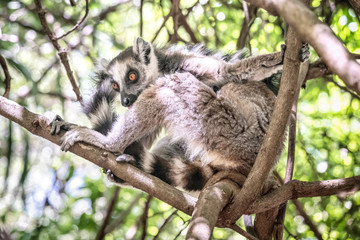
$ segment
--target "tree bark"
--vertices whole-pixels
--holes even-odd
[[[355,61],[354,57],[350,54],[330,28],[330,27],[320,21],[316,15],[300,1],[296,0],[246,0],[250,3],[258,7],[263,8],[269,12],[276,15],[277,14],[284,18],[287,23],[294,28],[295,31],[301,36],[302,40],[310,44],[324,61],[331,71],[339,76],[350,89],[360,95],[360,65]]]

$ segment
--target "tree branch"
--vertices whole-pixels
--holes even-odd
[[[292,199],[296,199],[306,197],[313,197],[328,196],[338,194],[353,193],[360,190],[360,176],[355,176],[349,178],[326,180],[322,181],[306,182],[295,180],[290,181],[279,188],[268,194],[261,197],[251,204],[245,212],[245,214],[257,213],[261,208],[261,211],[265,211],[281,204],[288,200]]]
[[[189,215],[192,213],[197,199],[167,184],[156,177],[143,172],[129,164],[121,164],[117,163],[113,154],[107,151],[85,144],[80,143],[73,146],[70,151],[81,157],[86,159],[102,168],[109,169],[117,176],[118,176],[133,186],[175,207],[179,210]],[[0,115],[1,115],[17,123],[32,133],[48,140],[58,145],[61,137],[61,135],[50,135],[50,120],[42,115],[34,114],[18,104],[3,97],[0,97]]]
[[[106,213],[105,217],[101,226],[99,230],[95,239],[97,240],[101,240],[105,237],[106,233],[105,230],[108,225],[108,224],[116,202],[117,201],[120,189],[120,187],[116,186],[111,199],[108,207]]]
[[[125,163],[121,164],[117,163],[113,154],[95,147],[80,143],[76,143],[70,151],[102,168],[110,169],[115,175],[120,177],[134,187],[150,194],[189,215],[191,215],[195,205],[196,199],[186,193],[182,192],[151,175],[141,171],[129,164]],[[304,182],[293,180],[270,193],[261,197],[254,202],[246,209],[245,214],[251,214],[265,211],[275,207],[290,199],[306,197],[312,197],[327,196],[342,193],[358,191],[360,188],[360,176],[355,177],[313,182]],[[23,127],[33,134],[49,140],[55,144],[59,144],[60,136],[50,135],[50,120],[42,115],[34,114],[18,104],[3,97],[0,97],[0,115],[7,118]],[[233,224],[227,227],[232,228]]]
[[[355,12],[358,17],[360,16],[360,2],[357,0],[350,0],[348,1],[353,8]]]
[[[315,14],[301,2],[297,0],[280,0],[276,1],[272,0],[246,0],[256,6],[261,7],[273,14],[278,14],[282,16],[288,24],[294,28],[304,41],[309,43],[324,60],[324,61],[331,71],[335,73],[343,80],[347,87],[359,94],[360,94],[360,66],[345,48],[332,31],[329,26],[321,22]]]
[[[148,195],[147,201],[145,203],[144,210],[142,215],[140,219],[142,227],[142,232],[140,240],[145,240],[147,228],[147,221],[148,213],[150,205],[151,199],[152,201],[152,196]]]
[[[68,35],[74,31],[83,23],[87,16],[89,11],[89,0],[85,0],[86,4],[85,10],[85,14],[82,19],[75,24],[69,31],[60,36],[56,37],[55,36],[55,40],[59,40]]]
[[[314,233],[317,239],[319,240],[323,240],[321,233],[319,232],[317,228],[308,215],[304,210],[303,206],[301,204],[297,199],[293,199],[292,201],[300,215],[304,218],[304,221]]]
[[[161,25],[157,31],[156,32],[152,40],[151,39],[151,43],[155,43],[154,42],[162,29],[165,25],[168,19],[172,16],[173,12],[173,8],[172,6],[168,15],[164,17],[163,21]]]
[[[9,98],[10,89],[11,85],[11,76],[9,72],[9,70],[5,59],[0,53],[0,64],[3,70],[5,77],[4,81],[5,87],[5,91],[3,95],[4,97]]]
[[[297,85],[295,97],[292,107],[289,120],[289,130],[288,151],[288,155],[287,159],[286,172],[284,180],[285,184],[286,183],[292,180],[293,175],[295,160],[296,131],[297,113],[297,109],[298,99],[300,91],[301,86],[304,81],[308,71],[309,67],[309,59],[307,59],[303,62],[300,62],[300,59],[297,59],[297,64],[300,64],[298,75]],[[287,205],[287,202],[280,207],[277,219],[277,228],[275,234],[275,239],[279,239],[279,240],[283,239],[283,233],[285,217]],[[299,38],[292,27],[290,25],[287,37],[287,39],[292,38]],[[311,3],[306,0],[302,1],[307,1],[307,5]]]
[[[159,236],[162,231],[165,227],[166,225],[171,219],[174,215],[176,215],[178,210],[176,210],[172,212],[169,217],[168,216],[160,227],[159,226],[158,233],[154,236],[153,240],[159,239],[158,238]]]
[[[283,144],[281,140],[284,139],[284,134],[288,121],[292,105],[295,98],[300,64],[299,63],[299,53],[302,46],[301,40],[293,36],[288,38],[287,43],[287,50],[285,53],[282,78],[279,92],[269,127],[265,136],[264,137],[264,141],[260,149],[254,164],[240,192],[235,197],[234,204],[227,206],[224,210],[220,219],[230,225],[231,225],[244,213],[247,208],[260,194],[260,192],[271,170],[277,162]]]
[[[226,204],[230,202],[231,198],[236,190],[238,190],[238,186],[232,181],[227,179],[225,179],[203,189],[200,194],[199,198],[197,202],[192,216],[187,234],[185,239],[211,239],[212,233],[217,221],[219,214]]]
[[[139,201],[139,199],[145,194],[141,193],[136,196],[125,210],[121,212],[120,216],[115,219],[112,223],[105,228],[105,235],[113,231],[117,228],[119,227],[119,226],[125,219],[129,214],[133,208]]]
[[[249,36],[249,32],[251,27],[254,22],[256,15],[257,11],[257,7],[250,5],[248,8],[246,2],[243,1],[244,11],[246,17],[244,18],[241,29],[240,34],[237,40],[237,44],[236,45],[237,49],[243,49],[245,46],[247,37]]]
[[[82,97],[79,88],[73,75],[73,73],[70,66],[67,54],[67,51],[61,47],[53,33],[47,24],[45,15],[47,15],[45,11],[42,7],[40,0],[34,0],[35,4],[37,13],[39,17],[43,29],[49,38],[55,48],[58,52],[61,61],[65,68],[68,77],[70,81],[74,91],[77,97],[77,99],[82,105]]]
[[[143,8],[144,0],[141,0],[140,3],[139,13],[140,15],[140,37],[143,37]]]

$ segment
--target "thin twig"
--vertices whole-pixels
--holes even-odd
[[[184,222],[184,226],[185,225],[178,233],[174,238],[174,240],[176,240],[181,234],[188,226],[189,225],[189,221],[185,221],[187,222]]]
[[[185,17],[181,12],[180,10],[179,12],[179,23],[184,27],[186,31],[189,35],[191,39],[192,42],[194,43],[198,43],[200,42],[196,39],[194,31],[193,31],[187,22],[186,18]]]
[[[153,43],[156,39],[162,29],[165,25],[168,20],[172,15],[173,11],[173,8],[171,8],[169,13],[164,19],[161,25],[155,34],[151,42]]]
[[[253,240],[258,240],[258,238],[257,238],[244,230],[240,227],[237,225],[235,224],[229,227],[229,228],[242,235],[248,239]]]
[[[35,4],[37,13],[44,31],[47,35],[55,48],[58,52],[61,61],[65,68],[68,77],[70,81],[74,91],[77,97],[77,99],[82,105],[82,97],[78,86],[77,85],[70,66],[67,54],[67,51],[61,47],[53,33],[47,24],[46,19],[46,13],[44,9],[42,8],[41,1],[39,0],[34,0]]]
[[[143,195],[143,193],[139,193],[141,194],[138,194],[126,209],[125,211],[121,212],[120,216],[115,219],[111,224],[107,226],[105,230],[105,234],[107,234],[115,230],[125,219],[129,214],[133,208],[138,202],[139,200]]]
[[[95,239],[98,240],[102,240],[105,236],[106,235],[105,230],[108,224],[116,202],[117,200],[119,195],[120,187],[116,186],[111,199],[108,206],[105,217],[101,226],[99,230]]]
[[[70,0],[71,7],[72,6],[76,6],[76,2],[74,0]]]
[[[160,227],[157,234],[154,236],[153,240],[159,239],[158,238],[159,236],[162,231],[165,227],[166,225],[170,220],[173,216],[177,214],[178,210],[176,210],[172,212],[170,216],[166,218],[164,222]]]
[[[100,21],[106,18],[109,13],[116,11],[118,7],[122,4],[129,2],[131,0],[121,0],[117,2],[117,3],[113,5],[108,7],[102,11],[101,11],[99,15],[92,17],[92,19],[96,20],[96,24],[100,23]]]
[[[318,230],[316,226],[312,221],[309,216],[305,211],[302,205],[299,200],[295,199],[291,201],[296,207],[296,208],[299,213],[304,219],[305,225],[306,223],[309,227],[314,233],[314,234],[318,240],[322,240],[323,239],[321,234]]]
[[[172,6],[171,4],[172,13],[173,25],[172,31],[173,29],[173,34],[169,34],[169,42],[173,44],[177,42],[178,40],[178,29],[180,25],[179,22],[180,12],[180,8],[179,6],[180,0],[172,0],[171,2]]]
[[[141,222],[143,230],[142,229],[142,234],[140,239],[143,240],[145,240],[146,235],[147,231],[147,221],[148,213],[150,205],[151,199],[152,201],[152,197],[153,196],[149,195],[147,200],[145,204],[143,213],[141,217]]]
[[[255,19],[257,11],[257,7],[250,5],[248,9],[247,4],[244,0],[243,2],[244,9],[245,15],[246,17],[244,18],[240,33],[240,34],[237,40],[237,44],[236,45],[237,49],[241,49],[245,47],[246,40],[249,35],[250,29]]]
[[[139,14],[140,12],[140,37],[143,37],[143,8],[144,0],[141,0],[140,5]]]
[[[333,83],[335,85],[342,90],[349,93],[350,94],[355,98],[360,100],[360,96],[355,93],[348,88],[344,86],[342,86],[329,77],[324,77],[325,81]]]
[[[4,97],[9,98],[9,94],[11,85],[11,76],[9,72],[9,70],[5,59],[0,53],[0,64],[3,70],[5,77],[4,81],[5,87],[5,91],[3,95]]]
[[[55,40],[59,40],[68,35],[74,31],[83,23],[87,16],[89,12],[89,0],[85,0],[86,4],[85,10],[85,14],[81,20],[77,23],[67,32],[60,36],[56,37],[55,36]],[[76,5],[71,5],[74,6]]]

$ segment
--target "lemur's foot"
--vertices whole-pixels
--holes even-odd
[[[309,45],[306,43],[305,42],[302,46],[302,47],[299,54],[299,58],[301,62],[304,62],[309,59],[310,53]]]
[[[109,181],[117,184],[126,185],[126,182],[115,175],[114,175],[112,171],[107,169],[103,169],[103,172],[106,174]],[[136,161],[134,157],[128,154],[120,154],[116,159],[117,162],[122,163],[128,163],[134,166],[136,166]]]
[[[105,173],[107,177],[108,180],[113,183],[124,184],[125,182],[125,181],[121,179],[112,173],[112,171],[108,169],[103,169],[103,173]]]
[[[56,115],[55,117],[50,124],[51,128],[51,132],[50,130],[51,135],[57,135],[63,130],[67,131],[77,126],[76,124],[69,123],[64,121],[59,115]]]
[[[135,165],[136,163],[136,161],[134,157],[128,154],[123,154],[119,155],[116,159],[116,161],[120,163],[121,162],[125,162],[131,164],[131,165]]]

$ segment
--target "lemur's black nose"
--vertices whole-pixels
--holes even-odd
[[[124,107],[128,107],[129,106],[131,102],[129,98],[128,97],[124,97],[123,99],[122,97],[122,104]]]

